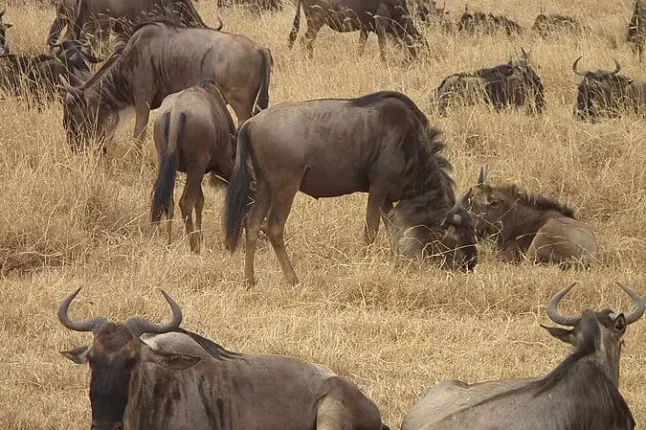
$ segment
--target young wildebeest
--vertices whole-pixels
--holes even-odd
[[[546,38],[552,34],[560,32],[576,33],[580,34],[588,28],[579,21],[572,17],[556,14],[546,14],[542,13],[537,16],[531,29],[541,37]]]
[[[528,54],[522,49],[522,58],[515,60],[511,60],[507,63],[491,68],[482,69],[469,73],[464,72],[453,74],[444,79],[437,89],[438,102],[438,110],[441,115],[446,114],[448,106],[456,101],[463,105],[470,105],[484,102],[490,105],[497,111],[510,107],[533,114],[541,113],[545,106],[544,89],[540,79],[532,67],[530,63]]]
[[[266,109],[269,101],[269,87],[272,59],[269,50],[260,46],[245,36],[226,33],[208,29],[183,28],[166,22],[155,22],[139,26],[123,49],[114,54],[84,86],[78,89],[70,88],[64,100],[64,123],[69,143],[73,149],[78,149],[92,137],[109,142],[113,135],[121,112],[134,106],[136,115],[135,136],[139,150],[144,139],[150,111],[159,107],[163,99],[170,94],[197,85],[204,80],[213,80],[219,86],[225,99],[233,109],[240,124],[250,117],[255,107]]]
[[[578,63],[582,57],[579,57],[573,64],[572,68],[575,73],[583,78],[578,87],[577,104],[575,108],[575,114],[578,119],[596,121],[600,116],[611,117],[619,117],[623,112],[643,113],[646,109],[646,81],[635,81],[631,78],[618,74],[621,69],[620,64],[615,60],[615,71],[597,70],[580,72],[577,68]]]
[[[469,35],[484,34],[491,35],[503,29],[508,36],[515,35],[519,35],[523,33],[523,29],[520,25],[504,16],[500,15],[494,15],[490,13],[486,14],[482,12],[470,12],[467,7],[460,19],[457,26],[458,31],[464,32]]]
[[[644,46],[646,43],[646,0],[634,0],[634,4],[633,13],[627,31],[627,41],[632,44],[632,49],[638,53],[640,63],[642,61]]]
[[[455,199],[449,163],[439,152],[445,146],[440,131],[428,128],[428,120],[411,99],[398,92],[379,92],[354,99],[328,99],[282,104],[270,108],[244,123],[238,132],[236,160],[226,197],[225,218],[227,247],[233,252],[237,247],[242,223],[246,213],[252,165],[256,180],[256,194],[247,219],[245,258],[245,279],[248,284],[254,284],[254,255],[261,223],[267,216],[268,224],[267,232],[286,278],[292,283],[299,282],[284,245],[284,227],[295,196],[298,190],[315,198],[340,196],[357,192],[368,192],[365,241],[372,244],[378,231],[381,213],[396,212],[391,221],[404,223],[401,228],[423,226],[427,228],[415,230],[428,254],[441,254],[450,268],[472,269],[476,265],[477,255],[474,232],[468,214]],[[401,201],[394,210],[391,205],[397,201]]]
[[[205,81],[199,85],[168,96],[162,102],[154,128],[154,138],[160,167],[154,189],[151,216],[153,222],[159,222],[164,211],[168,220],[168,244],[171,242],[172,219],[174,211],[173,192],[177,170],[187,173],[186,183],[180,201],[180,207],[191,249],[199,254],[202,235],[202,211],[204,204],[204,198],[202,190],[202,178],[210,171],[215,182],[215,174],[228,181],[232,172],[235,153],[235,127],[225,101],[216,84],[211,81]],[[196,211],[197,235],[193,234],[194,230],[192,217],[193,207]]]
[[[296,0],[296,12],[291,33],[288,40],[288,47],[291,49],[297,37],[300,25],[301,4],[304,11],[308,27],[303,39],[309,57],[313,58],[313,44],[320,29],[325,25],[338,32],[349,32],[360,31],[359,48],[359,56],[363,53],[369,32],[375,32],[378,37],[381,59],[385,61],[386,36],[392,37],[396,43],[407,47],[411,57],[415,58],[418,54],[419,47],[427,44],[415,26],[410,14],[405,0]]]
[[[634,306],[630,314],[616,313],[608,309],[597,312],[585,309],[579,316],[566,316],[559,313],[558,304],[575,284],[572,284],[556,294],[547,305],[547,314],[554,323],[574,328],[570,329],[542,326],[554,337],[573,346],[575,351],[543,378],[491,381],[469,384],[455,380],[440,381],[409,411],[402,424],[401,430],[460,430],[469,428],[483,430],[542,430],[546,429],[591,430],[634,430],[635,423],[629,408],[618,389],[620,365],[620,354],[626,327],[640,319],[644,312],[646,305],[642,297],[627,287],[619,285],[632,299]]]
[[[211,430],[215,429],[316,430],[385,430],[379,409],[354,383],[337,375],[326,366],[309,363],[296,357],[266,354],[246,354],[229,352],[206,338],[181,328],[182,310],[169,295],[162,291],[174,314],[170,323],[158,325],[141,318],[134,318],[122,323],[115,323],[101,316],[82,321],[72,321],[68,314],[69,306],[80,289],[61,302],[58,312],[59,321],[70,330],[93,333],[93,343],[61,353],[76,364],[90,363],[91,378],[89,394],[92,412],[91,430],[137,429],[142,430]]]
[[[540,196],[529,195],[518,189],[515,185],[494,187],[489,184],[486,167],[482,167],[477,185],[468,192],[466,197],[469,201],[469,209],[473,218],[477,237],[484,238],[495,235],[497,247],[502,251],[502,256],[509,261],[519,261],[524,257],[533,262],[558,264],[565,267],[578,264],[588,267],[597,263],[597,243],[593,232],[587,225],[575,218],[572,209],[553,200]]]
[[[0,12],[0,55],[5,55],[10,53],[9,45],[7,40],[6,31],[14,25],[8,23],[4,23],[2,19],[6,11],[4,8]]]

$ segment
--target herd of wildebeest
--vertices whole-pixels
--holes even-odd
[[[515,185],[491,185],[485,165],[472,189],[457,199],[442,134],[411,99],[400,92],[382,91],[350,99],[322,99],[268,105],[273,59],[269,50],[245,36],[222,31],[223,23],[209,29],[190,0],[54,0],[56,16],[46,41],[52,53],[32,56],[11,52],[7,23],[0,24],[0,84],[6,96],[22,98],[38,109],[58,98],[63,102],[63,125],[72,151],[103,147],[112,140],[121,115],[131,108],[136,112],[135,137],[140,151],[151,110],[158,109],[153,131],[159,165],[150,214],[155,223],[166,215],[169,243],[174,209],[173,191],[178,170],[188,174],[179,204],[192,251],[200,252],[204,174],[211,173],[213,181],[227,186],[223,216],[226,248],[234,252],[245,229],[245,283],[254,284],[254,254],[261,230],[267,235],[289,283],[299,282],[285,247],[283,231],[297,191],[316,198],[368,192],[365,243],[372,244],[383,221],[393,254],[406,258],[436,261],[448,270],[472,271],[478,263],[477,241],[492,237],[501,259],[587,268],[600,264],[593,230],[576,218],[572,209],[550,198],[526,193]],[[234,353],[199,335],[181,328],[182,311],[172,297],[162,291],[172,311],[172,321],[161,326],[138,317],[119,324],[102,317],[74,322],[67,312],[78,290],[60,303],[58,318],[67,329],[93,332],[93,344],[62,353],[75,363],[90,363],[92,430],[149,429],[385,429],[379,409],[355,384],[324,367],[291,357]],[[404,418],[401,430],[442,429],[633,429],[636,422],[618,389],[620,352],[626,327],[642,317],[646,304],[640,294],[620,284],[635,306],[627,313],[587,310],[578,315],[564,315],[556,308],[574,284],[558,292],[546,306],[551,321],[570,328],[545,327],[552,336],[573,346],[575,351],[544,377],[467,384],[456,380],[440,382],[426,393]],[[317,32],[325,25],[339,32],[360,31],[360,54],[371,31],[377,34],[381,57],[386,60],[385,42],[392,39],[412,61],[430,48],[415,23],[438,24],[442,30],[486,35],[500,30],[511,37],[526,30],[507,17],[466,10],[456,24],[432,1],[408,5],[405,0],[297,0],[295,21],[288,39],[290,49],[298,36],[302,9],[308,26],[303,42],[310,57]],[[495,67],[450,75],[439,84],[436,97],[438,115],[449,115],[456,104],[487,103],[493,110],[512,109],[539,116],[547,108],[541,81],[524,49],[521,57]],[[579,57],[572,68],[582,78],[574,111],[577,119],[593,121],[646,110],[646,85],[621,74],[617,61],[615,70],[579,71]],[[572,16],[539,14],[532,29],[539,37],[592,30]],[[646,0],[636,0],[626,36],[641,58],[646,34]],[[116,49],[94,74],[89,63],[102,63],[94,52],[116,35]],[[257,3],[264,10],[281,6],[276,0]],[[237,116],[237,127],[227,107]]]

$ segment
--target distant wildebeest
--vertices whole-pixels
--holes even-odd
[[[450,19],[449,11],[446,10],[446,5],[444,4],[442,8],[438,7],[435,0],[426,1],[422,0],[417,3],[417,15],[420,21],[421,21],[428,25],[435,25],[446,32],[451,32],[454,28],[454,24]]]
[[[550,14],[540,13],[536,18],[534,23],[531,29],[541,37],[546,38],[552,34],[560,32],[576,33],[580,34],[587,29],[587,26],[583,25],[580,21],[575,18],[558,14]]]
[[[407,47],[411,57],[417,57],[420,46],[425,46],[426,41],[416,28],[405,0],[296,0],[296,13],[288,42],[289,49],[291,49],[297,37],[300,25],[301,6],[304,12],[307,23],[307,30],[303,38],[309,57],[313,58],[313,44],[320,29],[325,25],[338,32],[349,32],[360,31],[359,48],[359,55],[363,54],[369,33],[374,31],[378,37],[381,59],[385,61],[386,36],[390,36],[397,44]]]
[[[457,25],[457,30],[469,35],[482,34],[486,34],[490,35],[502,30],[509,36],[523,34],[523,28],[513,20],[501,15],[495,15],[490,13],[476,12],[470,12],[467,6]]]
[[[202,211],[204,204],[202,185],[203,176],[210,171],[214,183],[217,183],[215,174],[226,180],[230,178],[233,167],[235,152],[235,135],[236,129],[223,97],[217,85],[211,81],[205,81],[196,86],[167,96],[162,103],[154,127],[154,138],[159,164],[158,176],[154,187],[151,217],[153,222],[159,222],[164,211],[168,220],[168,243],[170,244],[174,208],[173,193],[177,170],[187,173],[186,182],[179,204],[191,248],[194,252],[199,253],[202,240]],[[196,212],[197,233],[193,235],[194,231],[192,215],[194,207]]]
[[[619,391],[620,355],[626,328],[641,318],[646,307],[644,299],[628,287],[619,285],[632,299],[634,306],[631,312],[625,315],[607,309],[600,311],[585,310],[578,316],[561,315],[557,305],[575,284],[571,284],[556,294],[547,305],[547,314],[554,323],[573,328],[569,329],[542,326],[554,337],[574,347],[574,352],[549,373],[541,378],[492,381],[469,384],[456,380],[442,380],[427,392],[408,413],[402,424],[401,430],[460,430],[468,428],[487,430],[589,429],[600,430],[634,430],[635,422],[628,406]]]
[[[596,121],[600,116],[611,117],[620,117],[624,112],[642,113],[646,112],[646,82],[637,80],[618,74],[622,66],[615,60],[615,71],[599,70],[593,70],[581,72],[577,68],[578,63],[582,57],[579,57],[573,64],[572,68],[575,73],[583,78],[578,87],[577,103],[575,107],[575,114],[578,119]]]
[[[326,366],[310,363],[295,357],[267,354],[252,354],[234,353],[195,333],[180,328],[182,317],[181,308],[169,295],[161,291],[172,310],[172,320],[160,326],[142,318],[133,318],[123,323],[115,323],[104,317],[96,317],[82,321],[71,320],[67,311],[80,289],[66,298],[59,306],[58,317],[62,325],[73,331],[93,333],[93,343],[60,353],[77,364],[90,364],[91,377],[89,395],[92,413],[91,429],[97,430],[137,429],[162,430],[264,429],[268,430],[337,429],[386,430],[379,409],[353,382],[336,374]]]
[[[183,28],[167,22],[152,22],[137,27],[125,46],[111,57],[92,78],[80,88],[70,88],[64,100],[64,124],[67,134],[68,141],[73,149],[81,149],[83,143],[94,137],[109,143],[118,123],[119,113],[134,107],[136,116],[135,133],[139,150],[144,139],[150,111],[159,107],[166,96],[196,85],[205,80],[213,80],[219,86],[225,99],[233,109],[240,124],[251,116],[255,108],[265,109],[269,102],[269,88],[272,59],[270,52],[247,37],[208,29]]]
[[[375,240],[381,216],[392,212],[391,221],[401,228],[425,226],[414,230],[426,255],[440,254],[449,268],[472,269],[478,260],[474,233],[468,214],[456,200],[453,188],[454,184],[449,174],[450,164],[439,152],[445,146],[439,130],[428,128],[428,120],[411,99],[401,93],[384,91],[353,99],[325,99],[276,105],[246,121],[238,131],[236,161],[225,201],[226,244],[232,252],[236,249],[243,220],[248,210],[247,201],[252,177],[251,166],[256,180],[255,196],[246,221],[245,279],[248,284],[254,284],[254,255],[261,223],[267,216],[268,222],[267,233],[276,253],[285,277],[292,283],[299,282],[284,245],[284,229],[295,195],[299,191],[315,198],[340,196],[357,192],[369,192],[364,240],[369,244]],[[393,210],[393,202],[400,202]]]
[[[234,5],[242,6],[248,8],[252,11],[258,12],[267,11],[278,11],[283,9],[283,5],[281,0],[218,0],[218,8],[222,8],[227,7]]]
[[[4,8],[0,11],[0,55],[5,55],[10,53],[10,48],[7,39],[6,31],[12,27],[13,25],[9,23],[3,23],[3,17],[6,11]]]
[[[586,224],[576,219],[572,209],[546,197],[528,194],[520,190],[516,185],[504,186],[493,186],[489,184],[487,169],[483,166],[478,179],[478,184],[467,192],[468,207],[472,216],[477,237],[481,239],[494,236],[497,248],[501,249],[503,258],[516,262],[526,257],[530,262],[558,264],[565,267],[575,265],[586,267],[594,265],[598,262],[598,250],[594,233]]]
[[[627,41],[632,44],[633,51],[637,51],[640,63],[642,61],[644,46],[646,43],[646,0],[634,0],[633,14],[629,23],[627,33]]]
[[[474,72],[464,72],[453,74],[445,78],[437,89],[438,105],[438,110],[441,115],[446,113],[448,107],[456,101],[464,105],[483,103],[490,104],[496,111],[511,107],[533,114],[542,113],[545,107],[544,89],[540,79],[532,67],[527,53],[523,49],[521,58],[490,68],[481,69]]]

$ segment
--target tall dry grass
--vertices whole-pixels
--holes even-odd
[[[206,187],[205,248],[200,256],[191,255],[178,219],[170,248],[148,223],[149,198],[155,172],[152,142],[147,142],[145,162],[138,164],[130,154],[132,125],[121,136],[113,159],[71,154],[65,143],[59,103],[39,113],[9,99],[0,102],[0,265],[2,273],[0,300],[0,427],[4,429],[87,429],[89,419],[88,368],[75,366],[56,352],[91,341],[89,335],[69,332],[55,318],[57,303],[76,287],[85,286],[71,313],[77,318],[100,314],[119,320],[140,314],[156,320],[168,318],[168,310],[156,288],[165,288],[183,305],[186,328],[197,330],[233,350],[297,355],[329,366],[358,383],[381,407],[387,423],[395,428],[420,394],[440,378],[459,378],[467,381],[541,375],[553,368],[569,351],[540,328],[547,299],[567,282],[581,282],[564,307],[573,313],[586,307],[626,309],[629,303],[612,283],[621,280],[645,294],[646,182],[646,126],[641,118],[629,117],[593,125],[577,122],[571,116],[577,81],[570,68],[574,59],[583,54],[582,67],[610,67],[615,56],[629,76],[642,77],[645,72],[622,42],[631,2],[486,0],[470,2],[470,8],[505,13],[528,28],[541,8],[578,16],[593,27],[592,34],[536,41],[530,34],[514,40],[501,36],[476,39],[427,30],[431,53],[419,63],[403,66],[395,50],[386,66],[379,61],[374,34],[362,59],[354,48],[359,34],[338,35],[324,29],[316,43],[314,61],[308,61],[301,50],[287,51],[286,43],[294,8],[257,18],[238,10],[222,12],[228,31],[242,33],[271,48],[275,61],[271,91],[272,103],[323,97],[349,97],[388,88],[409,94],[445,133],[460,192],[474,182],[481,165],[488,162],[494,183],[514,182],[531,191],[546,194],[571,204],[598,235],[604,266],[588,272],[560,271],[556,268],[501,264],[487,244],[481,247],[481,262],[474,274],[445,273],[430,265],[397,267],[390,263],[383,234],[374,250],[362,251],[361,238],[366,199],[363,195],[318,201],[299,194],[287,226],[287,240],[301,283],[295,287],[286,286],[271,247],[263,242],[257,256],[258,285],[249,291],[242,288],[242,254],[228,255],[223,248],[220,228],[223,194]],[[464,108],[441,120],[433,113],[431,98],[444,75],[501,63],[522,47],[529,48],[547,91],[548,113],[534,118],[516,114],[492,114],[483,107]],[[646,417],[644,322],[629,327],[621,368],[621,388],[639,423]],[[15,24],[8,34],[15,51],[42,52],[53,10],[10,6],[4,20]],[[197,4],[207,22],[215,23],[215,2]],[[448,4],[455,20],[465,5],[462,1]]]

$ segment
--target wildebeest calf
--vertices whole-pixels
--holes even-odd
[[[530,64],[529,56],[523,49],[521,58],[495,67],[482,69],[469,73],[465,72],[453,74],[445,78],[436,90],[439,102],[438,108],[439,114],[445,114],[449,105],[456,99],[467,105],[484,102],[490,105],[497,111],[508,107],[514,107],[533,114],[542,112],[545,106],[544,89],[540,79]]]
[[[516,22],[502,15],[495,15],[490,13],[476,12],[470,12],[467,7],[458,23],[457,27],[458,31],[464,32],[469,35],[482,34],[486,34],[490,35],[502,30],[509,36],[516,34],[519,35],[523,33],[523,28]]]
[[[174,211],[173,192],[177,170],[187,173],[186,183],[180,201],[180,207],[191,249],[199,254],[202,237],[202,211],[204,204],[204,198],[202,190],[202,179],[206,173],[211,172],[213,180],[217,175],[228,181],[232,172],[235,153],[235,127],[225,101],[217,85],[211,81],[205,81],[197,86],[167,96],[162,103],[154,127],[154,138],[159,164],[158,176],[154,187],[151,217],[153,222],[159,222],[164,211],[168,220],[168,243],[171,243],[172,220]],[[196,212],[197,235],[194,231],[192,216],[193,207]]]
[[[548,14],[540,13],[536,18],[531,30],[535,32],[541,37],[545,38],[556,32],[581,33],[588,28],[575,18],[558,14]]]
[[[579,57],[572,65],[574,73],[582,77],[578,90],[577,103],[575,107],[575,116],[582,120],[589,120],[594,121],[602,116],[609,117],[619,117],[623,112],[646,113],[646,82],[634,80],[619,73],[621,66],[615,59],[615,71],[599,70],[591,70],[582,72],[577,69],[578,62],[583,57]]]
[[[646,0],[634,0],[633,14],[629,23],[627,33],[627,41],[633,45],[633,50],[636,50],[638,54],[640,63],[642,61],[644,46],[646,43]]]

